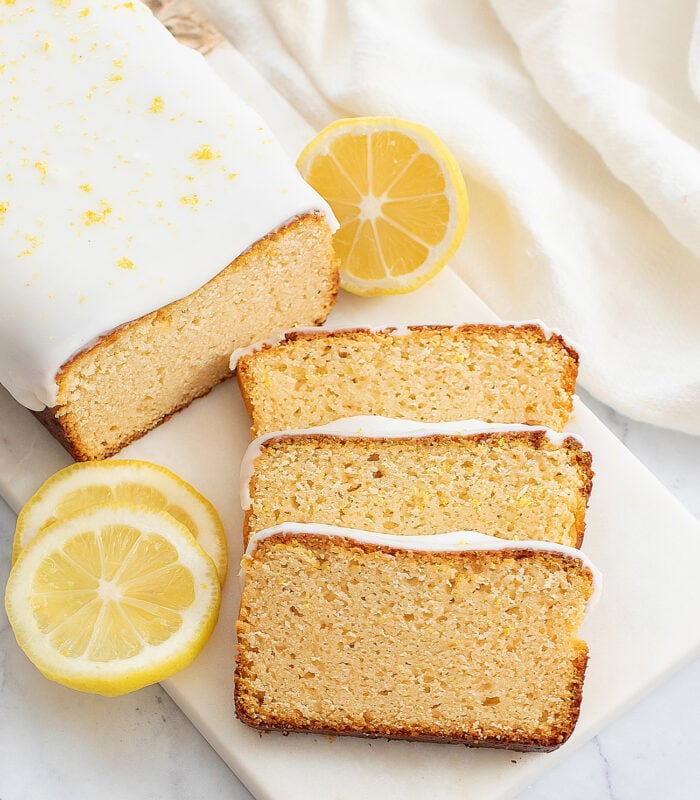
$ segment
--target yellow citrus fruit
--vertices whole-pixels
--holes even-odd
[[[392,117],[365,117],[338,120],[321,131],[304,149],[296,163],[302,175],[329,203],[341,226],[334,236],[334,246],[341,262],[341,287],[353,293],[363,295],[399,294],[412,291],[434,276],[449,260],[462,240],[467,222],[469,205],[464,179],[456,159],[437,135],[423,126]]]
[[[21,552],[10,573],[6,591],[7,614],[20,647],[46,677],[77,690],[115,696],[163,680],[189,664],[201,650],[216,624],[220,600],[220,587],[215,566],[185,526],[166,513],[126,504],[97,506],[62,519],[38,534]]]
[[[24,506],[18,517],[13,546],[13,563],[25,546],[41,531],[68,516],[100,504],[125,502],[165,511],[187,527],[215,563],[221,584],[225,581],[227,566],[227,552],[225,535],[220,518],[213,505],[190,485],[166,468],[147,462],[135,460],[109,460],[73,464],[50,477]]]

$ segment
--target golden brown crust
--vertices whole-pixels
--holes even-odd
[[[461,325],[422,324],[405,326],[409,331],[458,331],[470,334],[486,334],[496,336],[516,330],[527,333],[540,343],[556,343],[561,350],[565,350],[574,363],[572,392],[576,381],[579,359],[577,351],[569,345],[561,334],[553,332],[547,337],[546,333],[539,325],[532,323],[516,324],[466,323]],[[286,332],[283,339],[278,344],[261,343],[255,352],[259,352],[303,339],[348,337],[355,338],[359,334],[368,334],[372,336],[383,336],[399,329],[394,326],[388,326],[380,330],[364,327],[355,327],[335,329],[321,329],[317,331],[301,330],[294,330]],[[239,361],[239,367],[252,357],[256,353],[243,355]]]
[[[118,344],[122,336],[131,330],[141,327],[167,325],[173,317],[186,307],[198,293],[213,288],[233,274],[249,268],[259,258],[271,258],[275,247],[290,232],[301,231],[307,219],[322,219],[318,213],[312,212],[299,217],[255,243],[203,286],[191,294],[137,319],[124,324],[106,334],[90,346],[77,353],[63,365],[57,375],[59,405],[39,412],[35,415],[76,460],[86,460],[108,457],[168,419],[195,399],[208,393],[216,384],[232,376],[228,371],[209,380],[207,385],[195,388],[183,401],[170,407],[168,411],[146,425],[126,432],[116,443],[102,447],[98,453],[83,444],[80,420],[71,418],[71,405],[63,399],[68,394],[67,385],[70,375],[77,372],[95,356]],[[329,231],[328,236],[328,261],[330,282],[320,316],[308,322],[315,324],[322,324],[337,298],[339,283],[337,258],[332,252]]]
[[[78,442],[73,441],[68,430],[61,424],[60,420],[56,415],[57,407],[45,408],[40,411],[32,411],[32,413],[38,420],[49,432],[68,452],[76,461],[89,460],[82,457],[82,451]]]
[[[373,436],[370,440],[381,444],[396,443],[410,443],[419,440],[426,443],[453,440],[470,440],[480,443],[496,439],[519,440],[528,440],[535,449],[541,449],[548,441],[547,433],[542,430],[505,431],[492,432],[484,431],[474,433],[454,434],[448,434],[436,433],[418,437],[407,434],[403,436]],[[340,446],[358,440],[364,440],[363,434],[306,433],[302,434],[291,434],[282,432],[265,440],[261,445],[263,449],[279,443],[290,443],[300,439],[320,443],[326,441],[332,441]],[[569,436],[564,439],[562,446],[572,452],[580,451],[584,452],[581,442],[573,436]]]
[[[584,681],[588,658],[588,648],[584,641],[577,640],[575,644],[575,656],[572,661],[572,675],[568,688],[568,716],[548,735],[543,733],[537,736],[515,731],[502,735],[479,735],[463,730],[442,730],[427,723],[419,727],[405,727],[383,723],[360,725],[341,725],[330,727],[303,718],[301,714],[292,712],[285,718],[269,713],[263,717],[252,710],[246,690],[248,656],[239,649],[234,677],[234,702],[237,717],[244,723],[261,731],[295,732],[355,736],[365,738],[380,738],[441,743],[460,744],[472,747],[491,747],[526,752],[530,751],[549,752],[564,744],[572,734],[579,716]],[[328,546],[327,537],[310,534],[281,533],[266,539],[265,544],[295,544],[302,540],[305,547],[313,548]],[[482,551],[459,551],[448,553],[432,553],[428,551],[416,551],[414,555],[422,560],[439,562],[447,557],[476,562],[488,554]],[[575,559],[565,554],[554,552],[544,554],[540,551],[522,549],[507,551],[508,556],[517,560],[530,558],[537,555],[571,563]],[[378,552],[389,554],[400,552],[397,548],[352,540],[351,547],[368,554]],[[581,570],[592,583],[592,574],[584,565]],[[256,550],[250,558],[256,558]]]
[[[579,534],[575,547],[580,548],[583,542],[586,524],[585,517],[590,499],[594,474],[592,467],[592,453],[583,449],[579,444],[579,448],[571,448],[578,469],[583,481],[580,491],[582,499],[582,503],[576,514],[575,524]]]
[[[250,395],[247,388],[248,382],[250,379],[250,360],[245,357],[238,361],[234,369],[234,373],[243,402],[249,419],[252,423],[254,419],[254,409]],[[253,425],[251,425],[250,433],[252,438],[256,438],[257,434]]]
[[[446,735],[386,726],[378,726],[376,730],[347,728],[327,728],[305,724],[301,721],[293,726],[283,722],[275,724],[262,723],[249,715],[242,702],[234,695],[235,714],[241,722],[262,732],[302,733],[350,736],[371,739],[383,738],[391,740],[452,744],[461,744],[468,747],[483,747],[510,750],[520,752],[552,752],[565,743],[573,733],[580,711],[580,698],[571,719],[570,724],[551,737],[536,740],[521,736],[514,736],[509,739],[502,737],[484,736],[478,738],[467,733],[459,735]],[[585,652],[577,661],[577,674],[575,684],[582,688],[588,656]],[[583,660],[582,668],[578,663]]]

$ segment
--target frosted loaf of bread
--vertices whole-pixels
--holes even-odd
[[[19,3],[3,7],[0,34],[3,68],[0,84],[0,122],[3,132],[0,190],[0,381],[19,402],[43,415],[77,458],[105,457],[227,377],[229,353],[286,325],[315,324],[325,319],[337,292],[337,268],[330,241],[336,224],[326,204],[303,180],[264,122],[217,77],[199,54],[178,44],[141,2]]]

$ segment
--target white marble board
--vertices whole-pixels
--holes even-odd
[[[222,515],[228,536],[231,567],[217,629],[202,654],[192,666],[165,683],[164,687],[256,797],[274,800],[362,798],[504,800],[531,782],[700,651],[700,584],[696,577],[700,545],[700,526],[580,402],[568,429],[582,435],[593,454],[595,475],[584,549],[605,573],[603,597],[584,625],[591,653],[580,722],[569,744],[552,754],[521,754],[450,746],[299,735],[259,734],[236,721],[231,700],[235,617],[239,594],[236,565],[240,557],[242,515],[238,503],[238,464],[248,441],[248,421],[235,382],[230,380],[119,455],[156,461],[175,470],[209,496]],[[370,300],[343,295],[329,320],[331,325],[485,321],[495,317],[454,273],[448,270],[414,295]],[[0,390],[0,492],[16,510],[48,475],[69,462],[69,458],[31,415]],[[217,71],[266,116],[290,151],[295,154],[312,132],[301,119],[228,45],[209,56]]]

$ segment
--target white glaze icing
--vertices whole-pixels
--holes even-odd
[[[404,325],[337,327],[326,325],[318,327],[302,327],[280,332],[275,335],[247,346],[236,349],[232,354],[230,360],[230,369],[234,371],[240,359],[266,347],[274,346],[283,342],[289,333],[328,332],[349,332],[359,330],[367,330],[372,333],[378,333],[385,332],[393,336],[401,336],[410,335],[413,328],[422,327],[418,324],[402,324]],[[576,349],[570,341],[557,329],[548,326],[540,320],[528,320],[524,321],[498,321],[486,323],[481,323],[503,328],[508,327],[522,327],[532,325],[540,327],[547,341],[555,334],[560,335],[567,345]],[[461,323],[449,327],[452,331],[470,323]],[[432,323],[424,323],[430,327]]]
[[[377,438],[416,438],[437,435],[456,436],[466,436],[486,433],[486,434],[542,431],[553,445],[561,446],[568,437],[574,439],[583,445],[583,439],[575,434],[556,432],[546,427],[521,424],[490,423],[475,419],[449,422],[428,423],[385,417],[377,415],[359,415],[340,419],[320,426],[303,429],[296,429],[263,434],[251,442],[242,458],[239,481],[240,503],[244,511],[250,508],[250,482],[254,472],[254,463],[267,442],[278,437],[301,436],[315,434],[348,437]]]
[[[491,551],[520,551],[524,550],[557,553],[579,561],[592,572],[593,584],[593,593],[588,603],[588,612],[598,600],[602,589],[602,574],[586,554],[577,549],[563,545],[548,542],[527,540],[513,541],[505,540],[472,531],[458,531],[440,534],[404,536],[365,531],[323,524],[297,523],[290,523],[281,524],[255,533],[250,539],[243,558],[250,557],[261,541],[279,534],[314,535],[345,538],[361,543],[377,545],[406,550],[436,552]],[[241,573],[244,578],[245,573],[242,567]]]
[[[37,410],[56,402],[55,372],[73,355],[112,329],[194,292],[260,238],[305,212],[319,210],[336,226],[327,204],[305,183],[261,119],[218,78],[199,54],[177,43],[141,2],[42,2],[3,5],[1,32],[0,123],[3,131],[0,182],[0,382],[24,405]]]

